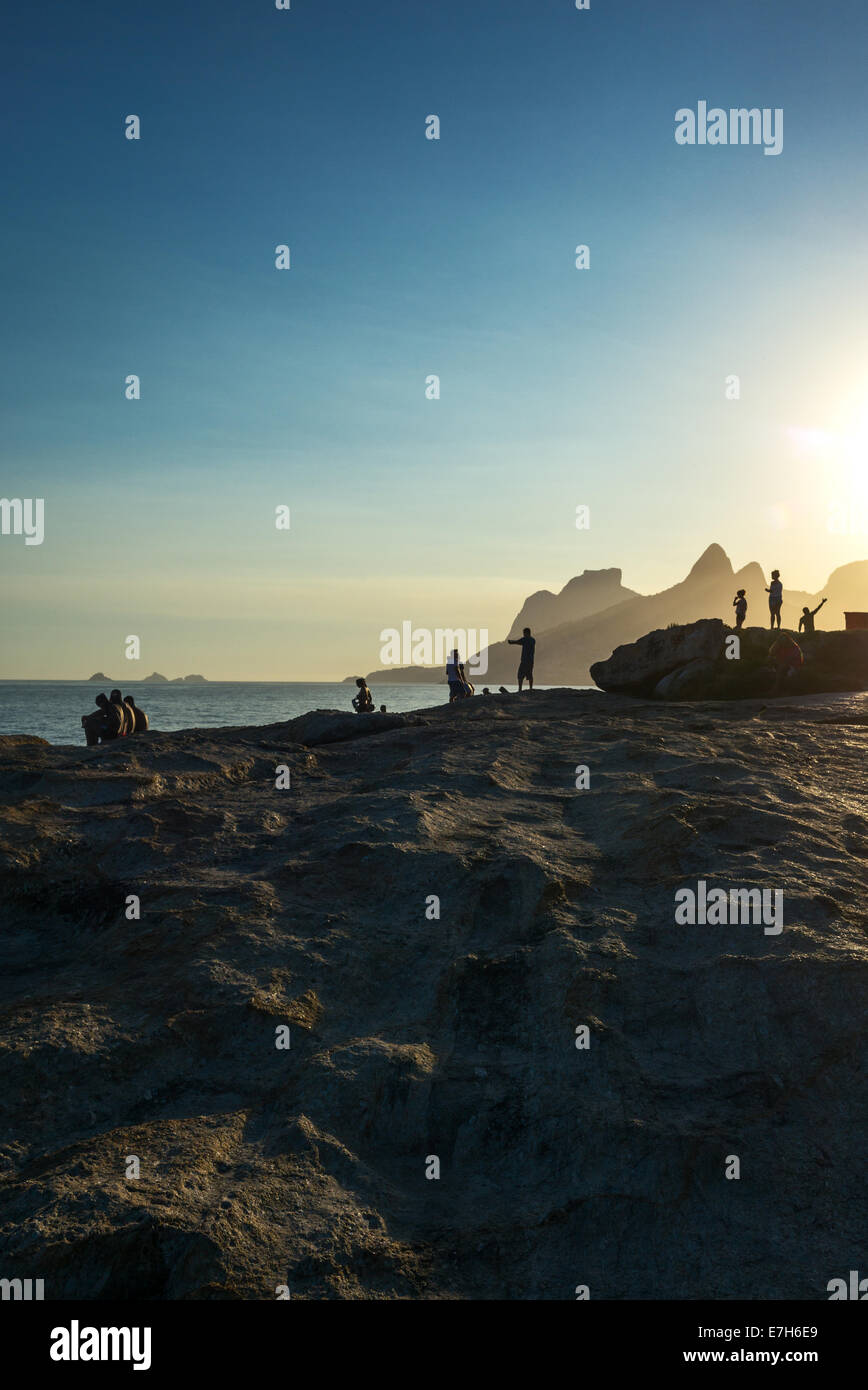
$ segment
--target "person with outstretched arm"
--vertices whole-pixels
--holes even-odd
[[[804,631],[804,635],[813,635],[815,631],[815,625],[814,620],[816,615],[827,601],[824,597],[814,610],[810,610],[807,606],[803,606],[802,615],[799,621],[799,631]]]
[[[529,691],[533,689],[533,673],[535,653],[535,640],[532,635],[530,627],[524,627],[522,637],[515,639],[507,639],[508,645],[520,645],[522,649],[517,675],[518,685],[518,692],[522,691],[523,680],[527,679]]]

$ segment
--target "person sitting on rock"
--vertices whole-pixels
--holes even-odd
[[[770,627],[780,629],[781,623],[782,591],[782,582],[780,578],[779,571],[776,569],[772,571],[770,586],[765,590],[769,595]]]
[[[458,649],[453,649],[450,659],[446,665],[446,672],[450,695],[449,694],[449,703],[474,695],[474,688],[467,679],[463,662],[461,662]]]
[[[802,615],[799,621],[799,631],[803,630],[805,635],[814,635],[815,629],[814,618],[821,608],[827,601],[827,598],[823,598],[820,603],[814,610],[810,610],[807,606],[803,606]]]
[[[352,704],[358,713],[368,712],[373,712],[374,708],[373,698],[371,692],[366,683],[365,678],[357,678],[356,683],[359,692],[357,696],[353,698]]]
[[[113,741],[119,736],[124,725],[125,717],[121,706],[107,698],[103,692],[96,697],[97,710],[92,714],[81,718],[88,746],[101,742]]]
[[[804,663],[804,654],[795,639],[787,633],[782,633],[772,644],[769,650],[769,658],[776,675],[774,693],[778,693],[788,679],[792,678]]]
[[[133,725],[132,732],[137,733],[147,732],[149,725],[148,714],[135,704],[134,696],[126,696],[123,702],[128,708],[132,715],[133,721]]]
[[[383,713],[387,713],[387,708],[385,704],[382,704],[379,708],[379,712]]]
[[[747,602],[744,589],[739,589],[733,601],[733,606],[735,609],[735,614],[736,620],[735,624],[736,630],[740,629],[744,625],[747,609]]]
[[[100,693],[95,698],[97,709],[92,713],[81,718],[81,724],[85,734],[87,746],[92,746],[97,744],[109,727],[109,721],[106,707],[109,703],[108,699],[104,693]]]
[[[118,708],[120,712],[120,726],[118,736],[124,737],[132,733],[134,729],[134,716],[128,706],[124,704],[120,689],[113,689],[110,694],[110,703]]]
[[[453,650],[446,664],[446,673],[449,691],[449,702],[452,703],[464,697],[464,685],[462,675],[462,670],[458,648]]]

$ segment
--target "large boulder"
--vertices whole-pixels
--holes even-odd
[[[793,634],[802,650],[805,663],[780,685],[768,652],[777,635],[766,628],[745,628],[736,634],[717,620],[706,620],[689,625],[652,632],[637,642],[617,648],[608,661],[596,663],[590,671],[599,686],[606,691],[671,700],[759,698],[775,694],[795,695],[868,690],[868,631],[819,631],[808,636]],[[725,642],[725,637],[738,638],[738,645]]]
[[[606,692],[646,696],[651,696],[662,679],[670,673],[694,662],[715,662],[722,652],[727,629],[721,619],[703,619],[690,624],[652,631],[635,642],[617,647],[607,660],[594,663],[589,671],[596,684]]]

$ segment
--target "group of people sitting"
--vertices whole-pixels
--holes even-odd
[[[88,746],[147,731],[149,723],[146,713],[136,705],[133,695],[122,697],[120,690],[114,689],[108,699],[103,692],[96,696],[97,711],[82,717],[81,722]]]
[[[770,586],[765,590],[769,595],[770,629],[781,629],[781,616],[783,589],[779,571],[776,569],[772,571]],[[807,635],[813,634],[815,630],[814,618],[827,601],[824,597],[814,610],[810,610],[807,606],[803,606],[802,613],[797,629]],[[735,610],[735,627],[740,630],[744,625],[748,607],[745,589],[738,589],[732,605]]]

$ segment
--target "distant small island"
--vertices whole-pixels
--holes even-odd
[[[155,671],[145,678],[127,678],[127,682],[117,681],[102,672],[98,672],[88,678],[90,683],[97,682],[110,685],[135,684],[168,684],[189,683],[193,684],[208,683],[208,679],[200,674],[192,674],[182,677],[170,679],[162,674]]]

